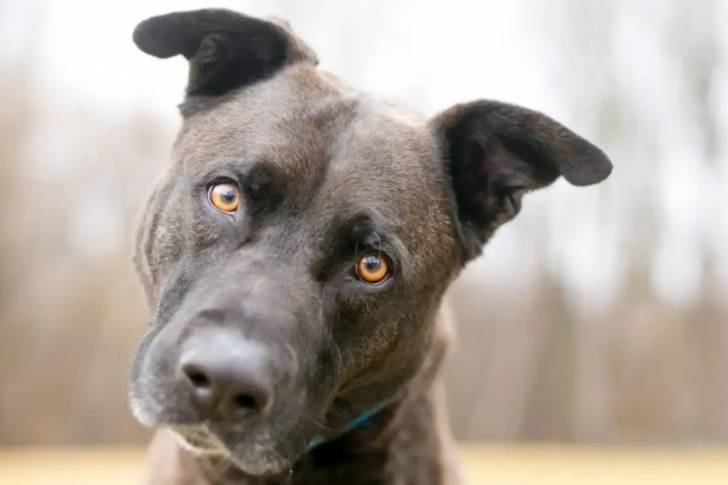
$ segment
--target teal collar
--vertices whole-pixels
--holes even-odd
[[[328,439],[317,437],[313,438],[309,443],[307,447],[307,452],[311,452],[323,444],[336,439],[347,433],[359,428],[376,416],[389,402],[388,402],[370,410],[366,411],[355,418],[343,427],[335,437]]]

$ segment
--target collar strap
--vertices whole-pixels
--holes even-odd
[[[364,412],[356,417],[342,428],[340,430],[334,437],[327,439],[320,436],[314,437],[309,443],[307,447],[307,452],[311,452],[323,444],[339,438],[345,434],[359,428],[376,416],[380,411],[388,405],[391,401],[387,401],[373,409]]]

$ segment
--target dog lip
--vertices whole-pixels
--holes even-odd
[[[207,455],[226,455],[228,454],[224,446],[217,440],[215,436],[202,426],[190,426],[179,425],[170,427],[179,440],[181,446],[190,451],[196,454]]]
[[[208,434],[217,445],[223,454],[217,456],[222,456],[241,472],[252,477],[272,479],[282,476],[289,472],[294,465],[303,454],[303,450],[294,456],[287,456],[275,450],[275,443],[268,438],[262,440],[253,438],[247,433],[243,434],[241,430],[231,429],[227,427],[218,428],[215,423],[210,423],[204,427],[204,431]]]
[[[170,427],[176,437],[181,447],[196,456],[205,457],[220,457],[233,463],[240,471],[251,476],[272,478],[282,476],[292,467],[288,460],[281,460],[277,463],[271,463],[265,466],[261,466],[256,461],[252,462],[237,456],[234,449],[230,448],[211,430],[205,424],[191,426],[179,425]]]

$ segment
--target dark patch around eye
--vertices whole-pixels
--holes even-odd
[[[252,208],[256,211],[272,210],[282,201],[284,192],[286,194],[286,184],[284,179],[277,169],[267,162],[259,162],[252,166],[243,176],[243,187],[247,196],[251,202]]]
[[[355,271],[356,265],[359,257],[368,251],[373,251],[373,256],[378,254],[392,262],[390,270],[394,269],[394,263],[397,253],[389,243],[381,227],[367,214],[362,214],[353,217],[344,223],[332,229],[329,238],[324,239],[325,244],[322,256],[313,266],[312,271],[317,281],[324,282],[334,275],[344,273],[356,278]]]

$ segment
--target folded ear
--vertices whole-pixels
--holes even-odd
[[[550,184],[560,175],[574,185],[582,186],[598,183],[610,174],[612,166],[608,158],[600,149],[550,118],[540,113],[510,104],[484,100],[454,106],[430,120],[430,126],[437,133],[450,174],[457,203],[458,215],[468,260],[480,253],[482,246],[499,226],[513,218],[520,211],[522,194]]]
[[[250,17],[225,9],[204,9],[193,11],[179,12],[153,17],[138,24],[133,33],[133,40],[142,51],[160,58],[167,58],[180,54],[190,61],[187,95],[221,95],[232,89],[264,79],[285,65],[300,61],[317,62],[314,53],[285,25]]]

